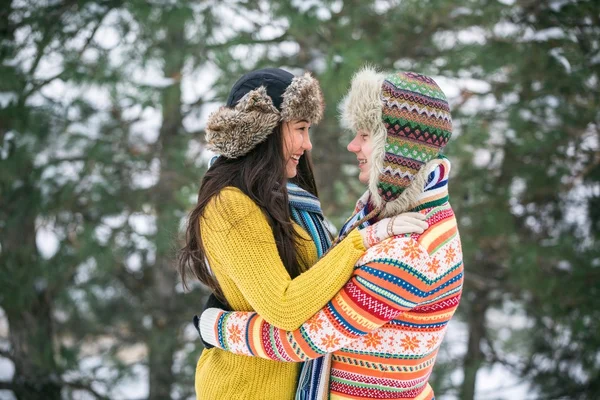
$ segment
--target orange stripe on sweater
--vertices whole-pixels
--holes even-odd
[[[285,353],[289,357],[293,360],[298,362],[303,360],[300,357],[296,355],[294,350],[289,343],[287,339],[287,332],[283,330],[278,330],[281,343]]]
[[[416,302],[420,302],[424,299],[403,289],[397,283],[393,283],[379,277],[372,275],[365,271],[357,270],[356,272],[356,276],[360,276],[365,279],[381,287],[394,293],[399,294],[408,301]],[[378,270],[389,274],[398,278],[400,278],[420,290],[426,291],[430,285],[417,277],[411,274],[407,271],[399,271],[398,267],[392,265],[376,263],[374,266]],[[368,263],[371,264],[375,264],[375,263]]]
[[[302,336],[299,329],[298,329],[294,331],[293,330],[292,334],[297,346],[299,346],[302,352],[302,353],[306,354],[309,358],[317,358],[323,356],[322,354],[316,352],[310,348],[310,347]]]
[[[426,386],[425,390],[418,396],[414,399],[417,400],[433,400],[434,398],[434,394],[433,390],[429,384],[429,382]]]
[[[426,232],[419,237],[418,242],[420,244],[426,249],[429,254],[431,254],[432,250],[436,248],[431,245],[434,242],[439,242],[440,237],[447,235],[448,231],[456,232],[457,228],[456,221],[453,216],[448,216],[448,217],[438,222],[434,225],[429,228]],[[447,240],[448,236],[443,240]]]
[[[253,352],[263,358],[269,359],[268,354],[265,349],[264,344],[262,341],[262,326],[266,323],[264,319],[259,316],[253,320],[252,324],[252,328],[254,333],[252,336],[254,339],[253,343],[251,343],[252,349]]]
[[[427,249],[427,251],[431,254],[439,247],[445,242],[447,241],[457,234],[458,230],[456,224],[449,229],[449,230],[444,233],[439,235],[435,240],[433,240]]]
[[[252,318],[252,319],[248,325],[247,329],[249,333],[249,338],[252,339],[247,342],[247,345],[252,353],[256,355],[259,354],[258,349],[257,351],[256,345],[260,343],[260,342],[251,341],[258,336],[260,339],[260,335],[255,334],[259,331],[256,328],[257,321],[258,321],[262,318],[259,316]]]

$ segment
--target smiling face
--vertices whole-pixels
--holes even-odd
[[[304,153],[306,151],[311,151],[312,146],[309,135],[309,129],[311,125],[307,120],[294,120],[289,122],[283,123],[282,130],[283,128],[284,146],[284,155],[286,175],[287,178],[294,178],[297,174],[297,168],[300,158]]]
[[[372,141],[371,136],[368,131],[361,130],[357,132],[354,138],[347,146],[347,150],[353,153],[357,156],[358,164],[360,170],[359,177],[359,181],[364,184],[369,184],[370,171],[371,167]]]

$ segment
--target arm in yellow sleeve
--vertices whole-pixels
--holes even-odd
[[[218,268],[233,281],[256,312],[272,325],[285,330],[295,330],[325,305],[343,286],[351,277],[354,265],[365,251],[361,236],[357,231],[353,232],[307,271],[292,280],[285,268],[279,255],[270,226],[260,208],[238,189],[228,188],[222,191],[219,199],[212,199],[200,221],[202,239],[211,267]]]

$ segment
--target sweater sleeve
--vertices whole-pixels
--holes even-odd
[[[350,235],[311,268],[294,279],[291,279],[280,258],[270,225],[259,207],[249,198],[237,189],[227,188],[221,192],[220,196],[207,205],[204,216],[200,221],[201,235],[211,267],[217,268],[232,281],[255,311],[271,324],[286,330],[294,330],[327,303],[351,276],[353,267],[365,250],[360,234],[357,232]]]
[[[429,258],[426,250],[410,237],[398,237],[375,246],[375,250],[367,260],[354,270],[352,277],[327,305],[304,323],[298,330],[286,331],[274,327],[255,312],[226,312],[216,309],[209,309],[201,316],[202,337],[211,344],[234,353],[280,361],[302,362],[338,350],[357,338],[368,334],[404,312],[439,296],[452,294],[455,289],[451,285],[441,288],[424,274]],[[387,254],[392,250],[396,254]]]

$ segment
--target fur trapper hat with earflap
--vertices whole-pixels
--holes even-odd
[[[210,115],[208,121],[206,129],[206,138],[209,149],[222,156],[229,158],[238,158],[250,152],[255,146],[264,141],[273,130],[282,121],[305,120],[315,125],[322,119],[324,111],[324,101],[319,82],[308,73],[296,77],[287,71],[277,68],[266,68],[248,73],[241,77],[232,88],[225,106],[221,107]]]

